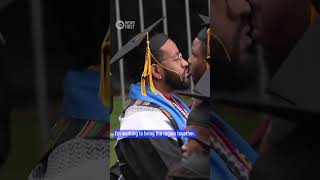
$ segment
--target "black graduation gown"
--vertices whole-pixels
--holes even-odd
[[[132,139],[126,138],[117,141],[115,148],[116,153],[120,164],[120,169],[121,173],[125,180],[142,180],[146,179],[159,180],[164,180],[167,174],[169,169],[179,163],[182,159],[182,153],[179,144],[176,140],[170,138],[158,139],[145,138],[137,139]]]
[[[319,59],[320,55],[319,51],[320,33],[320,19],[318,18],[316,23],[307,30],[304,35],[281,66],[276,74],[271,81],[268,90],[270,93],[270,100],[275,102],[276,98],[281,99],[284,105],[285,101],[288,107],[294,107],[295,111],[282,116],[284,119],[273,119],[272,126],[268,141],[268,149],[267,153],[261,155],[254,167],[252,172],[251,179],[256,180],[278,180],[286,179],[295,180],[306,179],[310,180],[316,179],[320,179],[320,173],[318,172],[320,159],[320,150],[319,127],[316,122],[320,120],[320,98],[319,93],[320,89],[319,78],[319,72],[320,64]]]
[[[290,123],[286,124],[282,122],[280,125],[277,121],[273,121],[270,137],[268,140],[268,145],[269,149],[266,153],[262,154],[255,164],[251,173],[250,180],[279,180],[288,179],[292,180],[313,179],[320,179],[320,174],[318,173],[320,158],[319,151],[320,153],[320,144],[317,126],[311,126],[307,123],[296,123],[294,124]]]
[[[190,158],[182,160],[182,162],[171,170],[170,171],[168,175],[168,180],[209,180],[210,178],[210,171],[209,156],[209,152],[197,152],[199,153],[194,153]]]

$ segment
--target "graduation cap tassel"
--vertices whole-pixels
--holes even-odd
[[[145,96],[146,96],[146,84],[147,72],[148,66],[147,68],[148,64],[145,60],[144,70],[143,73],[141,77],[141,94]]]
[[[210,38],[211,36],[210,32],[210,28],[208,28],[207,33],[207,58],[210,58]]]
[[[101,56],[100,75],[100,83],[99,96],[102,102],[106,107],[110,106],[110,64],[109,62],[110,58],[108,54],[106,53],[108,48],[110,47],[110,29],[109,29],[103,41],[101,48]]]
[[[229,53],[229,52],[225,46],[222,40],[213,32],[212,33],[213,37],[215,38],[222,47],[226,54],[227,58],[229,61],[230,63],[231,61],[231,57]]]
[[[145,62],[144,69],[143,73],[141,77],[141,91],[142,95],[146,96],[146,84],[147,82],[152,92],[156,92],[156,90],[154,86],[152,78],[151,61],[151,52],[150,47],[149,34],[147,31],[147,45],[146,49]]]

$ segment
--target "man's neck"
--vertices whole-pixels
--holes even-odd
[[[155,81],[154,80],[154,85],[157,90],[163,95],[168,98],[170,98],[172,95],[173,90],[165,85],[163,82]]]

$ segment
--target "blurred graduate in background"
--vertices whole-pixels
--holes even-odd
[[[29,175],[29,180],[52,179],[60,180],[65,179],[109,179],[109,123],[111,107],[110,82],[109,54],[110,44],[110,34],[108,30],[108,18],[107,13],[109,10],[105,2],[94,1],[85,6],[98,13],[89,14],[83,9],[74,10],[75,5],[82,2],[67,3],[58,19],[65,25],[60,27],[69,51],[73,55],[73,59],[66,74],[65,73],[62,106],[62,119],[56,121],[50,132],[49,144],[46,152],[42,158]]]

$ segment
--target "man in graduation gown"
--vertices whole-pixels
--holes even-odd
[[[254,36],[262,46],[271,79],[268,86],[266,93],[269,97],[269,101],[261,102],[256,102],[248,97],[247,99],[231,98],[228,104],[232,104],[236,107],[263,112],[273,115],[270,131],[266,138],[266,148],[257,161],[253,168],[250,179],[319,179],[319,174],[316,173],[319,160],[319,139],[317,134],[318,128],[314,123],[319,117],[319,87],[317,82],[319,63],[317,60],[319,56],[318,48],[319,38],[319,19],[317,19],[314,10],[318,7],[312,7],[311,1],[252,1],[255,12],[253,23],[255,25]],[[277,21],[269,21],[274,18]]]
[[[236,146],[241,147],[242,145],[241,141],[243,142],[243,140],[237,138],[237,136],[233,131],[227,124],[221,125],[224,121],[222,120],[223,119],[219,120],[219,117],[215,115],[216,116],[212,118],[217,120],[213,125],[221,124],[219,129],[221,129],[221,126],[224,131],[223,135],[224,134],[227,138],[228,136],[227,140],[231,140],[232,144],[236,144]],[[211,162],[216,165],[211,167],[215,168],[220,167],[220,169],[220,171],[213,171],[213,174],[212,178],[215,179],[219,179],[219,175],[221,179],[226,179],[230,178],[232,179],[236,178],[232,176],[232,174],[236,174],[234,170],[233,173],[229,173],[231,174],[225,173],[221,174],[218,172],[226,172],[229,170],[226,168],[221,168],[222,167],[220,163],[220,166],[219,163],[214,163],[214,158],[215,154],[213,153],[211,157]],[[257,176],[254,178],[258,179],[263,177],[267,179],[272,179],[276,178],[283,179],[287,177],[283,176],[277,176],[277,173],[273,173],[269,171],[270,167],[272,166],[272,163],[269,163],[268,166],[263,166],[263,165],[262,161],[260,164],[260,168],[259,169],[265,172],[262,176],[258,177]],[[275,159],[280,158],[281,160],[281,155],[284,155],[283,152],[285,152],[283,148],[282,147],[282,154],[280,153],[275,157],[274,155],[273,158],[270,158],[270,156],[266,157],[265,156],[265,161],[267,161],[269,157],[269,159],[271,162],[276,163]],[[229,161],[231,156],[231,158],[233,157],[229,154],[222,156],[223,154],[223,152],[221,156],[221,151],[219,152],[218,150],[219,153],[223,160],[229,159]],[[292,177],[299,178],[301,179],[301,176],[295,176],[295,175],[300,173],[301,174],[301,171],[299,172],[297,169],[296,173],[291,173],[293,174]],[[281,170],[280,166],[283,166],[283,164],[278,166],[275,166],[275,164],[273,164],[274,167],[279,167],[277,168],[271,169],[276,170],[276,169],[280,170],[277,172],[281,172]],[[291,163],[291,165],[293,165],[295,164],[282,158],[283,161],[279,161],[277,162],[282,162]],[[250,147],[251,146],[246,145],[246,142],[244,142],[243,146],[249,148],[249,149],[246,150],[250,150]],[[232,170],[233,169],[229,167],[230,163],[225,163],[229,169],[230,170]],[[220,135],[216,133],[212,133],[217,135],[213,136],[217,139],[219,139],[215,137],[217,137]],[[316,152],[316,149],[318,148],[313,148],[311,152]],[[241,152],[245,152],[245,151],[242,147],[240,151]],[[217,145],[213,145],[215,146],[214,149],[217,150]],[[232,138],[239,139],[235,141],[233,140],[232,139]],[[231,150],[230,147],[226,149],[224,150]],[[295,139],[293,138],[297,136],[292,136],[291,140],[292,139]],[[301,140],[301,139],[297,140],[295,141],[298,142]],[[216,141],[211,144],[214,144],[218,141],[214,140]],[[314,164],[309,164],[309,166],[312,166]],[[232,7],[229,3],[228,5],[231,7]],[[215,96],[216,99],[219,96]],[[234,97],[232,96],[228,97],[230,98]],[[247,177],[245,178],[248,178],[248,174],[247,172]],[[274,178],[270,178],[270,174],[272,177]],[[295,155],[291,153],[293,155],[292,158]],[[286,145],[282,146],[285,147],[286,147]],[[215,77],[213,78],[217,78],[219,77]],[[213,126],[213,130],[215,129]],[[287,149],[288,151],[290,150],[288,149]],[[250,156],[251,155],[247,156],[250,157]],[[251,166],[250,170],[252,168]],[[251,98],[247,99],[248,100]],[[300,133],[302,132],[301,130]],[[312,171],[311,169],[310,172]],[[288,170],[287,173],[289,172]],[[231,134],[231,138],[230,136]]]
[[[251,2],[254,14],[252,19],[253,29],[253,38],[261,47],[264,60],[268,71],[269,79],[271,79],[288,56],[309,26],[313,24],[318,15],[317,8],[319,11],[319,1],[284,1],[286,0],[278,1],[251,0]],[[273,138],[282,137],[292,128],[292,123],[280,121],[274,121],[273,125],[269,123],[268,130],[269,132],[273,126],[283,127],[278,130]],[[262,151],[268,150],[267,143],[262,143]],[[269,21],[274,18],[274,21]],[[272,8],[272,14],[270,11]]]
[[[270,105],[261,107],[252,103],[250,108],[260,109],[278,117],[273,118],[269,130],[270,133],[265,137],[264,145],[264,153],[258,161],[252,173],[252,179],[318,179],[319,177],[316,171],[316,165],[319,159],[318,154],[319,149],[318,144],[318,138],[315,138],[317,129],[312,122],[319,118],[313,115],[319,113],[317,102],[319,102],[318,87],[318,83],[315,83],[318,72],[318,60],[319,24],[317,17],[317,12],[319,1],[274,1],[252,0],[253,10],[255,11],[253,19],[254,29],[254,37],[261,45],[264,51],[264,55],[265,61],[268,66],[269,74],[272,79],[269,83],[268,92],[270,100]],[[291,111],[285,110],[287,108],[294,108]],[[277,21],[270,21],[273,17]],[[268,11],[272,8],[272,12]]]
[[[193,118],[189,116],[187,122],[187,129],[193,130],[197,130],[197,138],[189,138],[187,143],[186,143],[181,147],[183,154],[183,160],[178,165],[174,167],[169,171],[167,179],[171,180],[178,179],[210,179],[209,150],[209,132],[208,128],[205,123],[193,123],[194,120],[206,121],[204,117],[200,117],[199,114],[194,113],[195,109],[201,104],[201,100],[191,96],[193,99],[191,106],[192,108],[191,114],[195,114]],[[208,84],[210,80],[205,78],[207,78],[207,74],[205,74],[210,68],[208,63],[210,56],[208,52],[208,34],[210,30],[208,27],[204,27],[193,41],[192,46],[192,55],[188,60],[190,64],[191,75],[194,83],[198,88],[199,84],[204,83]],[[202,18],[206,20],[204,20],[204,25],[209,26],[209,18],[202,15],[198,15]],[[187,92],[188,94],[191,90],[187,90],[183,91],[176,91],[176,93]],[[209,86],[205,90],[211,91]],[[208,19],[208,22],[205,21]]]
[[[251,179],[277,179],[319,179],[319,175],[317,172],[317,165],[320,158],[318,153],[320,149],[318,134],[318,127],[315,122],[320,118],[319,101],[319,85],[317,81],[319,65],[318,59],[319,59],[318,45],[320,40],[320,22],[318,18],[313,26],[309,28],[295,47],[288,57],[282,64],[270,82],[266,92],[269,96],[270,100],[265,102],[256,102],[252,100],[241,100],[231,99],[227,100],[229,105],[245,109],[264,112],[273,115],[271,130],[266,139],[267,147],[266,151],[262,154],[253,168]]]
[[[250,96],[256,98],[263,98],[263,89],[265,85],[265,76],[264,64],[257,55],[255,51],[253,38],[251,37],[250,22],[252,11],[251,7],[248,1],[242,0],[238,2],[228,1],[223,0],[221,1],[211,0],[211,31],[214,35],[211,39],[212,47],[211,46],[212,56],[211,67],[212,88],[214,92],[212,95],[217,97],[222,96]],[[215,105],[215,111],[219,112],[224,112],[228,111],[233,113],[238,116],[243,116],[242,112],[225,106]],[[250,114],[246,115],[246,119],[259,119],[259,121],[263,120],[263,125],[270,119],[267,117],[259,117],[255,114]],[[255,136],[252,142],[254,145],[259,146],[261,136]]]
[[[195,91],[191,96],[200,98],[204,101],[195,109],[191,113],[188,119],[188,127],[193,127],[202,131],[208,131],[210,138],[206,135],[190,140],[183,147],[185,154],[190,157],[196,156],[204,151],[210,142],[211,148],[210,154],[211,179],[248,179],[252,166],[257,158],[257,154],[249,144],[227,122],[216,113],[212,100],[212,98],[225,93],[223,91],[230,92],[230,89],[240,89],[252,84],[252,80],[243,78],[247,75],[257,73],[253,68],[255,63],[250,62],[248,58],[250,53],[250,48],[244,46],[242,50],[240,47],[247,44],[239,39],[232,41],[228,41],[228,36],[247,36],[239,33],[242,32],[226,33],[222,30],[225,29],[219,25],[219,20],[221,21],[221,13],[226,15],[226,11],[214,11],[220,14],[216,14],[215,18],[218,19],[214,24],[212,32],[211,42],[215,48],[210,52],[214,52],[209,62],[213,67],[209,68],[213,75],[212,77],[209,72],[205,73],[196,86]],[[168,175],[171,177],[179,177],[177,173],[185,169],[186,164],[182,164],[180,169],[172,172]],[[235,5],[220,1],[215,3],[215,8],[222,7]],[[230,80],[229,83],[236,83],[229,85],[221,82],[221,76],[226,74]],[[248,4],[239,7],[243,10],[243,14],[239,14],[239,17],[249,17],[245,10]],[[237,26],[237,23],[229,20],[229,25]],[[239,83],[234,81],[244,82],[240,87],[234,86]],[[194,172],[198,172],[196,167],[193,167]],[[208,157],[208,161],[202,163],[205,164],[209,161]],[[234,68],[236,71],[232,71]]]
[[[190,64],[190,70],[193,81],[196,86],[203,86],[199,84],[206,83],[210,83],[210,78],[207,77],[210,68],[209,61],[210,55],[208,51],[208,42],[209,38],[208,37],[210,30],[210,28],[204,27],[198,34],[196,38],[193,40],[192,49],[192,55],[188,60]],[[187,158],[191,156],[191,152],[200,151],[204,151],[203,147],[199,146],[198,142],[194,141],[194,139],[189,139],[187,143],[182,147],[184,157]],[[208,132],[205,125],[204,128],[200,126],[193,126],[192,121],[189,117],[187,123],[187,129],[197,129],[198,137],[201,136],[201,139],[205,139],[208,134],[206,133]],[[200,99],[194,97],[192,104],[192,109],[196,109],[201,103]],[[205,87],[201,87],[201,90],[210,91],[210,86]],[[187,92],[188,96],[188,91],[177,91],[178,94],[182,92]],[[210,22],[204,22],[206,26],[208,26]],[[202,140],[205,142],[208,140]],[[187,149],[186,146],[190,146]],[[204,18],[209,18],[208,16]],[[194,125],[199,125],[198,123]],[[204,143],[207,144],[209,143]],[[193,149],[195,150],[190,150]]]
[[[76,179],[82,180],[86,179],[97,179],[102,180],[109,179],[109,126],[110,104],[108,74],[108,65],[110,58],[108,52],[110,48],[108,30],[109,23],[108,12],[109,2],[105,1],[93,1],[89,3],[72,0],[67,2],[59,0],[49,0],[46,7],[50,7],[47,12],[51,14],[52,23],[57,23],[56,31],[61,39],[65,51],[68,55],[66,62],[68,68],[63,81],[63,93],[61,109],[61,118],[55,122],[51,130],[47,150],[42,157],[40,161],[30,173],[29,178],[38,180],[47,179],[53,180]]]
[[[206,115],[209,113],[200,113],[199,110],[200,108],[201,112],[203,108],[209,104],[203,103],[207,101],[201,101],[190,113],[187,121],[187,125],[186,129],[191,129],[197,131],[197,137],[193,138],[189,138],[187,143],[186,143],[181,147],[183,154],[183,160],[179,164],[172,168],[168,174],[168,180],[187,179],[206,180],[210,178],[210,174],[209,153],[210,149],[209,142],[210,135],[208,123],[210,122],[209,116]],[[199,80],[194,89],[197,93],[188,94],[190,92],[185,91],[186,95],[182,91],[178,92],[178,93],[196,98],[200,98],[198,97],[201,96],[205,97],[203,91],[209,91],[209,87],[202,84],[203,83],[207,84],[210,83],[208,78],[209,72],[208,70]],[[201,92],[198,91],[200,86]]]
[[[193,109],[188,118],[187,129],[190,128],[198,130],[199,134],[197,138],[188,140],[188,143],[184,144],[183,148],[185,158],[188,158],[187,162],[182,164],[180,169],[170,173],[169,176],[173,177],[177,177],[177,172],[181,172],[188,161],[197,162],[200,158],[196,161],[195,157],[201,157],[205,154],[210,152],[210,156],[207,154],[208,160],[200,163],[194,163],[197,164],[207,165],[211,170],[211,179],[248,179],[253,165],[257,158],[257,154],[254,150],[239,133],[235,130],[221,117],[214,111],[214,106],[212,102],[212,97],[210,94],[210,85],[208,85],[210,81],[210,74],[208,70],[195,87],[195,93],[189,94],[190,96],[202,99],[201,104],[194,109]],[[193,175],[201,179],[205,174],[199,174],[196,176],[197,171],[199,173],[198,167],[187,166],[192,170]],[[206,168],[202,166],[202,172],[204,173]]]
[[[190,70],[191,74],[194,84],[196,84],[205,72],[210,67],[208,62],[207,61],[207,50],[208,46],[207,45],[208,41],[207,34],[210,28],[204,27],[198,34],[196,38],[193,40],[192,47],[192,54],[188,61],[190,64]]]
[[[210,57],[209,55],[209,51],[210,47],[208,45],[209,41],[208,36],[209,31],[210,33],[210,28],[208,27],[204,27],[197,35],[192,44],[192,53],[188,60],[188,61],[190,65],[190,71],[193,82],[195,85],[199,81],[201,77],[210,67],[208,61]],[[195,98],[194,97],[190,105],[191,109],[195,108],[200,102],[200,101]],[[209,26],[209,22],[205,22],[204,25]],[[209,19],[209,17],[203,17]],[[199,16],[202,17],[202,15]]]
[[[242,1],[235,3],[228,1],[211,1],[212,17],[211,34],[211,52],[213,52],[209,63],[211,65],[209,79],[203,81],[202,86],[200,79],[198,89],[196,84],[194,97],[205,97],[203,103],[191,112],[188,121],[188,127],[200,127],[196,129],[207,129],[210,133],[210,141],[211,149],[210,153],[211,179],[249,179],[249,175],[253,165],[257,158],[257,154],[249,144],[226,121],[215,112],[217,106],[213,104],[212,98],[222,96],[230,92],[241,91],[246,91],[249,85],[250,87],[256,79],[252,78],[257,72],[256,67],[257,61],[250,61],[251,51],[251,44],[246,40],[250,39],[248,32],[250,10],[250,6],[247,1]],[[185,156],[193,157],[205,150],[208,137],[206,138],[199,138],[196,140],[190,140],[184,147]],[[193,175],[199,172],[196,167],[189,168],[188,163],[183,163],[178,170],[173,170],[168,177],[175,178],[182,177],[180,172],[189,172],[185,169],[192,169]],[[202,163],[206,164],[209,160]],[[197,176],[199,179],[204,177]],[[191,160],[193,163],[197,160]],[[195,142],[199,143],[196,146]]]
[[[91,66],[83,65],[83,61],[67,72],[64,81],[64,87],[62,107],[62,119],[57,121],[51,130],[50,135],[48,150],[33,170],[29,176],[29,180],[39,180],[48,179],[52,180],[83,179],[100,179],[102,180],[109,179],[109,123],[110,109],[109,54],[109,31],[103,40],[101,52],[101,62],[95,60]]]
[[[258,97],[259,74],[258,61],[253,58],[252,39],[249,34],[250,30],[250,26],[249,22],[251,13],[251,9],[248,1],[242,0],[236,2],[225,0],[221,1],[211,0],[211,25],[210,29],[211,33],[210,44],[210,93],[205,106],[202,110],[208,117],[207,126],[210,132],[210,144],[211,148],[210,155],[211,179],[249,179],[249,175],[256,160],[259,156],[250,145],[223,117],[219,110],[220,105],[215,103],[215,98],[227,96],[241,96],[248,93],[255,97]],[[230,110],[231,106],[221,106],[227,110]],[[200,119],[194,122],[201,122]]]
[[[134,56],[126,56],[126,65],[134,83],[131,84],[129,95],[129,104],[120,116],[120,130],[183,130],[186,126],[186,120],[190,110],[178,97],[173,94],[173,90],[189,88],[189,77],[188,62],[182,57],[180,52],[175,43],[166,34],[156,34],[149,37],[149,31],[147,27],[147,31],[137,35],[133,41],[141,41],[141,43],[133,46],[139,47],[130,47],[133,51]],[[146,138],[136,139],[124,138],[117,140],[115,148],[119,162],[122,175],[125,179],[164,179],[169,168],[181,161],[182,158],[181,147],[183,140],[174,138],[156,139]],[[126,44],[123,49],[118,52],[127,51]],[[111,63],[117,55],[117,53],[111,60]]]

